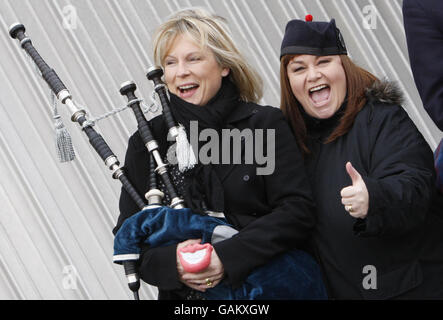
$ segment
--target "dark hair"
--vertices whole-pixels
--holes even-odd
[[[353,63],[349,57],[345,55],[339,55],[346,75],[347,101],[347,107],[345,112],[341,119],[339,124],[326,140],[325,143],[331,142],[348,132],[355,118],[359,112],[364,106],[366,102],[366,97],[365,92],[367,88],[371,86],[374,82],[379,81],[373,74]],[[281,58],[280,69],[281,99],[280,108],[291,125],[298,144],[304,154],[309,154],[310,152],[306,144],[307,134],[306,124],[300,111],[301,105],[294,95],[289,82],[287,71],[287,64],[297,55],[286,55]]]

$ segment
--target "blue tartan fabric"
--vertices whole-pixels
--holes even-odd
[[[290,299],[311,300],[327,299],[326,291],[322,279],[319,267],[312,257],[300,250],[294,250],[278,256],[265,265],[254,270],[239,288],[232,288],[224,282],[209,290],[203,295],[209,300],[249,300],[272,299]],[[211,242],[212,234],[215,227],[219,225],[230,226],[225,220],[193,213],[190,209],[172,209],[168,207],[159,207],[159,208],[143,210],[125,220],[114,239],[114,262],[120,264],[127,260],[137,260],[141,250],[139,246],[142,242],[153,247],[157,247],[175,243],[194,238],[202,238],[203,243]]]
[[[136,257],[140,254],[140,249],[139,244],[145,243],[152,247],[159,247],[181,242],[187,239],[196,239],[201,238],[203,243],[211,242],[211,239],[214,228],[219,225],[229,225],[225,220],[203,215],[193,213],[189,208],[179,209],[174,209],[167,207],[158,207],[158,208],[143,210],[126,219],[115,236],[114,241],[114,262],[120,263],[128,259],[124,258],[129,255]]]
[[[443,139],[442,139],[434,154],[435,166],[437,177],[436,181],[437,187],[442,195],[443,193]]]
[[[241,287],[235,289],[223,282],[202,294],[207,300],[327,300],[327,294],[324,286],[319,267],[312,257],[304,251],[298,250],[292,250],[287,253],[279,255],[265,265],[254,270],[243,283]]]

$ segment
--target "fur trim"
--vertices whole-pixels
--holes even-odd
[[[377,81],[370,87],[366,89],[366,95],[369,100],[374,100],[389,104],[401,105],[403,103],[404,99],[402,92],[397,83],[391,81],[384,80],[380,81]]]

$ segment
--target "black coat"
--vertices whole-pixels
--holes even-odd
[[[315,210],[301,155],[289,126],[279,109],[248,103],[240,103],[228,117],[226,127],[240,129],[275,129],[275,172],[271,175],[256,175],[257,165],[241,164],[222,165],[220,172],[225,195],[225,214],[228,221],[241,231],[230,239],[217,243],[214,247],[224,267],[227,282],[235,286],[239,285],[254,268],[267,263],[272,257],[289,249],[301,246],[310,234],[315,222]],[[184,285],[178,279],[176,264],[176,245],[142,251],[140,271],[141,277],[144,281],[159,288],[163,298],[168,296],[164,291],[183,289]],[[137,132],[130,139],[125,161],[125,168],[130,180],[134,183],[140,194],[145,194],[149,163],[148,153]],[[114,234],[126,218],[139,210],[123,189],[120,200],[120,214]],[[150,121],[153,130],[159,141],[161,154],[166,154],[166,129],[160,116]]]
[[[404,24],[408,47],[410,61],[416,85],[426,110],[439,128],[443,131],[443,23],[443,1],[439,0],[403,0],[403,8]]]
[[[308,120],[309,148],[314,152],[306,160],[318,211],[318,219],[313,237],[316,251],[326,279],[330,297],[338,299],[443,298],[443,207],[437,203],[432,151],[414,124],[396,100],[398,94],[390,84],[372,88],[368,103],[359,113],[348,133],[328,144],[322,143],[338,123],[339,117],[321,121]],[[344,208],[341,202],[340,190],[353,184],[344,167],[349,160],[363,178],[369,192],[369,210],[366,219],[354,219]]]

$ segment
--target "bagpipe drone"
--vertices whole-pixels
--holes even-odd
[[[100,134],[96,132],[91,121],[87,120],[86,112],[73,101],[72,96],[54,70],[47,65],[32,44],[30,38],[25,35],[25,26],[16,22],[9,29],[10,36],[16,39],[38,67],[43,78],[61,103],[67,106],[71,114],[71,120],[78,123],[88,137],[91,144],[105,164],[112,172],[112,177],[119,180],[124,188],[137,205],[140,211],[125,220],[115,236],[113,261],[124,266],[129,288],[133,292],[135,300],[139,300],[140,281],[137,268],[141,250],[139,246],[142,242],[152,248],[181,242],[188,239],[202,238],[202,244],[189,246],[179,250],[179,258],[185,270],[189,272],[200,272],[209,265],[213,244],[233,236],[238,232],[226,220],[223,215],[202,215],[191,211],[177,192],[169,176],[168,163],[164,161],[158,149],[158,144],[140,107],[140,100],[135,96],[136,84],[130,81],[123,83],[120,88],[120,94],[127,97],[127,106],[131,108],[135,116],[139,133],[150,155],[149,191],[144,195],[148,203],[138,193],[125,174],[117,158]],[[267,264],[254,270],[247,278],[241,287],[234,289],[224,282],[206,291],[202,296],[207,299],[325,299],[326,295],[318,266],[309,255],[299,250],[292,250],[273,259]],[[146,77],[154,83],[154,89],[159,97],[163,111],[162,116],[168,128],[169,135],[185,153],[191,152],[191,158],[188,153],[186,157],[192,159],[192,152],[183,135],[183,128],[176,123],[169,107],[169,101],[165,87],[161,79],[163,72],[160,68],[154,67],[148,70]],[[161,178],[171,201],[168,207],[163,204],[164,193],[157,188],[156,176]]]

